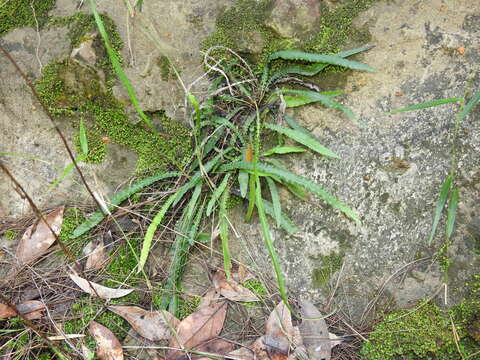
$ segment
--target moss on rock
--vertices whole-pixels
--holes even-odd
[[[480,350],[480,330],[477,323],[480,319],[480,275],[476,275],[470,285],[471,290],[468,298],[458,305],[448,311],[443,310],[430,301],[420,302],[416,308],[403,310],[388,316],[375,326],[369,337],[369,342],[365,343],[361,350],[362,360],[402,359],[409,360],[423,359],[440,360],[454,360],[462,358],[470,358]],[[454,339],[457,333],[458,339]]]
[[[150,114],[153,121],[167,136],[149,131],[139,124],[132,123],[123,104],[114,97],[111,89],[114,77],[108,57],[100,41],[94,46],[98,61],[94,68],[70,59],[51,63],[44,67],[42,77],[34,84],[42,100],[59,121],[70,121],[74,128],[78,127],[79,119],[83,118],[87,126],[87,135],[89,146],[89,152],[85,161],[95,163],[103,161],[108,149],[108,142],[116,143],[127,148],[138,155],[137,174],[147,175],[155,171],[182,167],[191,155],[191,142],[189,130],[181,124],[170,120],[162,111]],[[72,47],[79,44],[84,38],[95,30],[95,23],[90,15],[79,13],[66,18],[56,18],[51,21],[51,26],[68,26]],[[121,42],[112,21],[104,15],[107,30],[117,51],[121,50]],[[77,152],[80,153],[79,142],[76,138]]]
[[[20,27],[42,27],[48,22],[48,13],[55,5],[56,0],[38,0],[34,1],[30,0],[5,0],[0,5],[0,36],[4,35],[12,29]]]

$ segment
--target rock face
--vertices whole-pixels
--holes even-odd
[[[302,230],[298,236],[287,238],[277,233],[276,243],[282,256],[291,292],[312,296],[317,301],[324,301],[338,282],[336,302],[356,321],[364,320],[379,289],[401,306],[411,304],[417,299],[430,296],[441,289],[443,276],[437,262],[432,264],[444,239],[444,223],[439,226],[433,245],[429,248],[427,242],[432,224],[435,204],[442,183],[449,171],[457,105],[448,105],[420,111],[388,115],[387,111],[435,99],[462,96],[469,83],[477,92],[480,87],[478,60],[480,56],[480,6],[467,1],[457,1],[454,8],[437,1],[426,4],[399,2],[377,2],[356,20],[358,26],[368,25],[374,48],[357,59],[376,68],[374,73],[352,72],[347,78],[345,102],[368,126],[360,126],[347,120],[338,113],[318,107],[305,107],[292,114],[325,145],[342,156],[341,160],[326,160],[310,155],[292,158],[289,167],[323,185],[355,210],[362,217],[362,226],[357,226],[312,198],[313,204],[300,205],[293,199],[289,210]],[[456,228],[448,254],[450,261],[448,303],[462,298],[462,287],[474,273],[478,273],[478,244],[475,240],[476,219],[480,212],[480,154],[480,106],[475,109],[460,125],[457,142],[456,183],[461,193]],[[334,260],[337,255],[343,256],[343,266]]]
[[[284,37],[291,38],[301,38],[315,30],[314,27],[319,22],[320,16],[320,2],[316,0],[279,0],[274,2],[271,12],[270,19],[267,23],[270,26],[279,34]]]
[[[201,40],[213,29],[216,15],[229,1],[212,1],[199,3],[194,1],[179,3],[175,1],[145,3],[142,11],[126,22],[127,10],[122,2],[114,1],[101,1],[98,10],[109,15],[116,24],[124,45],[125,72],[132,82],[144,111],[165,110],[168,115],[180,121],[185,120],[183,108],[184,91],[172,77],[169,81],[162,80],[161,68],[158,64],[161,56],[169,56],[181,74],[183,81],[187,86],[201,76],[203,71],[199,50]],[[0,154],[12,172],[22,183],[38,205],[42,207],[68,202],[84,202],[90,199],[76,175],[67,177],[54,191],[48,191],[49,186],[70,162],[61,142],[48,119],[43,113],[20,77],[5,57],[0,56],[0,127],[3,135],[0,145],[0,151],[10,155]],[[0,39],[2,43],[33,81],[41,77],[41,68],[53,61],[59,61],[71,55],[89,65],[95,62],[87,39],[73,54],[65,27],[51,27],[37,32],[30,28],[15,29]],[[82,164],[83,170],[94,190],[108,197],[116,191],[119,184],[125,182],[135,170],[136,154],[110,143],[106,160],[100,164]],[[29,212],[28,205],[20,199],[2,173],[0,177],[0,216],[16,216]],[[77,12],[76,3],[65,0],[58,0],[55,9],[51,11],[50,16],[68,16]],[[59,123],[73,149],[73,139],[78,130],[65,123]],[[119,84],[113,91],[119,99],[129,103],[128,96]],[[196,92],[207,88],[209,82],[201,78],[191,90]],[[83,11],[88,12],[88,6],[84,6]],[[155,42],[148,37],[153,35]]]
[[[343,100],[368,126],[361,126],[346,119],[342,114],[316,106],[308,106],[291,113],[299,122],[313,132],[320,142],[342,156],[341,160],[325,160],[308,153],[290,158],[287,165],[290,169],[319,183],[360,214],[363,223],[359,227],[313,197],[306,204],[285,195],[289,212],[301,231],[291,238],[278,231],[273,234],[281,257],[291,293],[336,306],[357,323],[364,321],[375,308],[377,295],[384,295],[400,307],[442,291],[443,275],[437,259],[443,239],[444,223],[440,225],[432,246],[427,245],[440,186],[449,171],[457,105],[449,105],[391,116],[389,110],[434,99],[462,96],[469,82],[474,90],[480,88],[478,61],[480,57],[480,3],[460,0],[451,5],[438,0],[427,3],[407,1],[379,1],[355,20],[357,26],[368,30],[375,48],[356,58],[376,69],[374,73],[352,72],[326,75],[325,90],[337,82],[348,91]],[[234,0],[145,1],[141,12],[130,18],[122,1],[107,0],[99,2],[99,11],[107,13],[117,25],[124,44],[125,71],[137,92],[141,107],[147,111],[166,110],[168,116],[184,121],[184,90],[175,80],[162,76],[161,57],[169,56],[187,86],[194,83],[193,92],[201,96],[208,86],[201,63],[200,42],[213,30],[216,17],[223,8],[234,4]],[[22,81],[4,57],[0,55],[0,127],[3,135],[0,148],[2,159],[41,207],[59,203],[85,201],[88,197],[77,177],[68,178],[55,190],[48,193],[47,188],[69,162],[66,154],[49,121],[41,111]],[[456,145],[456,183],[461,193],[456,228],[448,254],[450,260],[448,296],[449,303],[461,299],[464,284],[479,267],[480,166],[480,109],[479,105],[460,125]],[[25,28],[12,31],[0,40],[32,78],[40,77],[40,64],[70,56],[71,50],[65,31],[58,27],[39,31]],[[301,38],[316,24],[321,14],[318,0],[286,0],[273,2],[272,19],[265,21],[283,36]],[[82,165],[93,189],[108,196],[130,176],[135,166],[136,156],[119,147],[110,146],[106,161],[97,165]],[[257,225],[244,224],[237,213],[231,222],[245,239],[260,270],[269,269],[268,257],[264,256]],[[29,210],[15,193],[4,175],[0,174],[0,217],[20,215]],[[51,15],[64,16],[75,13],[76,1],[59,0]],[[261,34],[254,28],[245,38],[257,44],[255,51],[260,52],[265,46]],[[123,100],[128,99],[122,87],[116,86],[113,93]],[[61,124],[71,144],[75,130]],[[240,244],[232,244],[242,258],[249,258]],[[335,8],[348,1],[327,1],[326,6]]]

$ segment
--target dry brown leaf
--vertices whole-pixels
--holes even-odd
[[[42,318],[44,316],[43,311],[45,311],[46,307],[43,302],[36,300],[30,300],[16,305],[17,310],[28,320],[33,320]]]
[[[299,328],[304,344],[308,352],[310,359],[315,360],[330,360],[331,356],[331,349],[335,346],[339,344],[338,340],[334,342],[332,339],[337,336],[328,332],[328,327],[320,311],[310,302],[306,300],[299,300],[298,303],[300,307],[299,314],[304,318]],[[310,317],[313,320],[309,320]]]
[[[244,287],[240,285],[232,279],[227,279],[224,271],[220,270],[215,273],[213,279],[213,283],[217,291],[223,296],[228,299],[232,301],[243,302],[249,302],[260,301],[251,291]]]
[[[298,326],[294,326],[296,327],[293,327],[294,332],[292,342],[295,348],[293,353],[289,356],[289,360],[293,360],[297,359],[302,360],[307,360],[309,359],[307,349],[306,349]]]
[[[3,319],[13,317],[17,315],[16,311],[12,308],[5,304],[1,303],[0,304],[0,319]]]
[[[102,269],[109,259],[105,247],[104,243],[102,239],[98,239],[97,241],[93,241],[88,244],[83,251],[84,255],[88,256],[85,266],[85,271],[92,270],[98,270]]]
[[[288,358],[290,347],[290,343],[292,342],[294,331],[291,319],[291,314],[287,306],[281,301],[272,312],[269,317],[266,324],[266,333],[263,339],[264,346],[270,358],[274,360],[283,360]]]
[[[18,311],[25,319],[30,320],[34,320],[43,317],[43,312],[46,308],[44,304],[40,301],[36,300],[29,300],[15,306]],[[8,318],[17,316],[17,312],[10,307],[4,304],[0,304],[0,318]]]
[[[249,272],[243,264],[239,264],[237,272],[232,272],[232,278],[240,284],[244,283],[244,282],[255,278],[253,274]]]
[[[210,289],[203,297],[198,307],[199,308],[210,305],[213,303],[215,303],[219,300],[220,296],[215,289]]]
[[[149,340],[154,341],[165,339],[169,340],[171,338],[172,330],[176,329],[180,322],[180,321],[167,311],[165,310],[151,312],[135,306],[109,306],[108,309],[127,320],[139,335]]]
[[[42,221],[38,221],[26,230],[21,239],[16,250],[16,256],[20,265],[28,264],[36,260],[43,255],[50,246],[54,243],[56,238],[52,233],[46,224]],[[57,236],[60,232],[63,219],[64,206],[58,209],[45,216],[44,215],[45,220],[50,226]]]
[[[119,298],[127,295],[135,289],[117,289],[109,288],[99,284],[92,282],[73,274],[69,274],[69,275],[73,282],[85,292],[90,294],[93,296],[99,296],[100,298],[107,299]]]
[[[176,333],[176,335],[171,341],[169,346],[171,347],[187,349],[191,349],[219,335],[222,329],[226,314],[227,307],[227,303],[223,301],[221,302],[202,307],[179,323]],[[166,359],[171,360],[178,359],[184,355],[184,351],[173,350],[167,351]]]
[[[234,347],[234,343],[223,339],[217,338],[208,341],[194,348],[195,351],[204,353],[220,355],[224,355],[231,352]],[[197,360],[206,359],[210,359],[208,358],[202,357]],[[191,358],[198,358],[198,356],[192,355]],[[185,360],[188,359],[188,355],[185,355]]]
[[[97,349],[96,353],[100,360],[123,360],[123,352],[122,345],[113,333],[109,329],[98,323],[94,321],[91,321],[89,327],[89,332],[95,340],[97,345]]]

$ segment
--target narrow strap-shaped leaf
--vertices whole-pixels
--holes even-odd
[[[231,258],[228,241],[229,233],[229,225],[227,217],[227,204],[229,196],[229,190],[228,188],[223,191],[220,203],[219,218],[219,224],[220,236],[222,245],[222,249],[225,273],[228,279],[231,277],[231,270],[232,266],[231,262]]]
[[[276,154],[281,154],[294,153],[305,152],[306,150],[302,148],[295,147],[289,146],[277,146],[266,151],[261,155],[264,156],[268,156]]]
[[[215,116],[214,118],[214,122],[218,125],[223,125],[231,129],[239,139],[244,146],[246,142],[244,138],[240,132],[238,131],[238,127],[235,125],[230,121],[225,118]]]
[[[95,0],[89,0],[90,4],[90,7],[97,25],[97,27],[102,38],[110,60],[115,71],[122,84],[126,90],[133,105],[136,111],[140,117],[145,123],[149,127],[153,130],[154,128],[152,123],[148,117],[145,114],[140,107],[135,91],[130,81],[124,72],[117,55],[112,46],[107,32],[105,29],[103,22],[96,8]]]
[[[241,161],[227,164],[220,167],[220,171],[229,171],[235,169],[243,169],[252,173],[256,171],[259,171],[267,176],[276,176],[285,181],[302,187],[318,196],[329,205],[339,210],[356,222],[358,224],[362,224],[357,214],[345,204],[336,198],[322,187],[309,179],[299,176],[290,172],[267,165],[262,163],[258,163],[258,170],[254,169],[253,163]]]
[[[292,93],[298,95],[294,97],[290,96],[284,96],[285,102],[287,103],[287,107],[295,107],[315,102],[319,102],[323,105],[327,107],[336,109],[342,111],[349,119],[357,121],[364,125],[364,123],[358,120],[351,110],[340,103],[332,99],[333,96],[330,94],[320,93],[312,91],[304,90],[283,89],[282,92],[285,93]]]
[[[395,110],[389,112],[388,114],[394,114],[402,112],[417,110],[423,109],[431,107],[435,107],[444,104],[458,102],[462,100],[463,99],[456,97],[452,97],[454,98],[440,99],[425,102]]]
[[[133,184],[132,186],[119,192],[113,196],[109,205],[107,209],[112,210],[116,206],[138,191],[152,184],[157,181],[168,178],[178,176],[181,174],[178,172],[168,172],[151,176]],[[84,234],[98,224],[104,219],[106,215],[101,211],[99,210],[94,213],[86,220],[75,229],[70,237],[72,240]]]
[[[206,214],[208,216],[210,216],[215,204],[220,197],[224,191],[228,184],[229,179],[231,175],[231,173],[227,173],[224,177],[222,181],[218,186],[213,192],[211,196],[211,198],[207,205]]]
[[[238,174],[238,180],[240,188],[240,193],[242,198],[245,198],[248,190],[248,184],[249,174],[246,172],[242,170],[240,170]]]
[[[83,119],[80,119],[79,132],[79,139],[83,155],[87,155],[89,150],[88,143],[85,126],[84,123]]]
[[[467,104],[468,105],[465,105],[462,111],[459,116],[459,120],[462,121],[475,106],[480,100],[480,90],[476,92]]]
[[[250,173],[249,178],[248,191],[249,189],[248,206],[247,211],[245,215],[245,221],[250,221],[255,205],[255,177],[251,174]],[[247,163],[250,164],[251,168],[249,169],[253,170],[253,164],[250,162]]]
[[[198,170],[183,187],[177,191],[179,192],[175,193],[179,195],[178,196],[175,200],[173,204],[175,206],[189,190],[195,186],[200,181],[201,181],[203,175],[202,171]],[[206,173],[210,172],[214,165],[216,165],[220,159],[224,152],[221,153],[217,155],[211,160],[204,165],[204,169]]]
[[[446,239],[449,240],[453,232],[457,210],[459,198],[459,190],[458,188],[454,188],[451,193],[451,195],[449,203],[447,212],[446,229]]]
[[[282,51],[279,51],[272,54],[268,57],[268,62],[276,59],[308,61],[309,62],[320,63],[336,65],[348,68],[357,70],[374,71],[372,67],[358,62],[345,59],[337,55],[329,55],[309,53],[304,52],[295,50],[286,50]]]
[[[281,214],[280,227],[284,229],[287,233],[292,234],[298,233],[298,229],[293,222],[285,213],[281,212]],[[263,203],[265,210],[266,213],[273,218],[275,218],[273,207],[273,204],[268,201],[264,199],[263,198]]]
[[[286,114],[284,115],[284,119],[291,128],[295,130],[299,131],[305,134],[305,135],[312,136],[310,131],[305,128],[298,123],[295,119]]]
[[[439,222],[451,187],[452,183],[452,176],[447,176],[447,177],[442,185],[439,196],[436,203],[433,223],[429,239],[428,240],[428,245],[430,246],[432,242]]]
[[[277,226],[280,226],[282,213],[281,207],[280,198],[276,185],[272,179],[268,177],[266,177],[266,179],[270,192],[272,200],[274,218],[276,221]]]
[[[75,163],[71,162],[64,168],[61,175],[49,186],[48,191],[52,190],[59,184],[71,173],[74,168],[74,164]],[[81,154],[75,158],[75,162],[79,162],[84,160],[85,158],[85,154],[81,153],[83,154]]]
[[[159,212],[155,216],[152,220],[146,232],[143,243],[140,255],[140,258],[137,269],[137,273],[141,272],[147,260],[151,246],[154,234],[158,227],[162,221],[165,215],[177,197],[178,192],[170,196],[162,206]]]
[[[295,184],[292,184],[288,182],[283,182],[283,185],[286,186],[289,191],[300,199],[304,201],[306,197],[306,193],[305,190],[301,187]],[[288,170],[279,160],[271,158],[268,158],[264,160],[264,161],[280,169],[288,172]],[[281,179],[275,178],[274,178],[278,183]]]
[[[293,74],[298,74],[306,76],[311,76],[315,75],[330,65],[325,63],[314,63],[316,64],[290,66],[282,70],[284,73]],[[362,52],[368,50],[373,47],[369,45],[365,45],[360,47],[338,53],[336,56],[343,58]]]
[[[339,158],[341,157],[329,149],[320,144],[316,139],[299,131],[291,129],[278,126],[278,125],[267,123],[266,122],[265,127],[280,133],[306,146],[312,150],[324,156],[332,158]]]
[[[273,244],[273,241],[271,237],[268,221],[266,217],[264,207],[263,200],[261,194],[261,188],[260,181],[258,176],[253,176],[255,177],[256,189],[255,193],[256,195],[256,205],[258,212],[258,216],[260,221],[262,233],[266,247],[273,265],[277,282],[279,289],[280,295],[285,304],[288,304],[288,297],[284,277],[281,269],[280,262]]]

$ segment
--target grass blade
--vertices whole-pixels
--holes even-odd
[[[249,174],[247,172],[240,170],[238,176],[238,180],[240,188],[241,197],[245,199],[248,189]]]
[[[229,190],[228,188],[223,191],[220,203],[219,218],[220,238],[221,238],[223,258],[224,264],[224,270],[228,280],[231,276],[231,270],[232,266],[231,262],[231,258],[228,241],[229,231],[229,223],[227,217],[227,204],[229,196]]]
[[[332,158],[340,158],[340,156],[335,153],[322,145],[315,139],[309,135],[307,135],[302,132],[295,130],[278,126],[278,125],[267,123],[265,125],[266,128],[273,130],[286,136],[306,146],[312,150],[324,156]]]
[[[168,178],[177,176],[181,175],[177,172],[168,172],[151,176],[140,181],[134,184],[128,188],[121,191],[114,196],[112,198],[108,209],[111,210],[116,206],[138,191],[152,184],[157,181]],[[85,221],[76,228],[73,232],[70,238],[74,239],[84,234],[98,224],[104,219],[106,215],[101,211],[99,210],[94,213]]]
[[[74,164],[75,163],[71,162],[64,168],[61,175],[49,186],[48,191],[52,190],[56,187],[71,173],[74,168]],[[79,161],[83,161],[85,155],[81,154],[74,160],[78,163]]]
[[[459,198],[459,189],[455,187],[452,191],[448,207],[446,225],[446,240],[449,240],[453,232],[457,210]]]
[[[261,194],[261,189],[259,177],[255,175],[256,192],[255,190],[256,198],[256,204],[262,232],[264,240],[266,246],[271,260],[273,265],[277,282],[279,289],[280,295],[285,304],[288,304],[288,299],[286,287],[279,260],[274,247],[270,232],[268,221],[266,217],[264,207],[263,200]]]
[[[308,53],[300,51],[294,50],[286,50],[282,51],[279,51],[272,54],[267,58],[269,62],[276,59],[293,60],[297,60],[317,63],[321,63],[341,66],[344,67],[356,70],[375,71],[372,67],[358,62],[345,59],[337,55],[329,55]]]
[[[391,111],[387,114],[394,114],[402,112],[410,111],[415,110],[426,109],[424,108],[435,107],[444,104],[458,102],[462,100],[463,99],[456,97],[452,97],[454,98],[440,99],[426,102],[414,105]]]
[[[211,196],[211,198],[207,205],[206,214],[206,216],[210,216],[214,206],[217,201],[223,193],[228,184],[229,179],[231,175],[231,173],[227,173],[220,184],[213,192]]]
[[[151,129],[154,130],[153,124],[143,111],[141,109],[139,105],[138,99],[132,85],[130,81],[124,72],[117,54],[113,48],[110,41],[102,20],[98,13],[95,0],[89,0],[91,10],[94,16],[97,27],[102,38],[104,42],[105,48],[107,52],[111,62],[114,70],[120,80],[122,84],[125,88],[134,107],[136,111],[145,124]]]
[[[266,176],[275,176],[284,181],[300,186],[308,191],[312,192],[320,198],[326,203],[334,208],[338,209],[353,220],[360,226],[361,222],[357,214],[345,204],[336,198],[322,187],[309,179],[305,178],[284,170],[261,163],[258,164],[258,169],[254,169],[253,164],[248,162],[240,161],[238,162],[230,163],[222,166],[220,171],[228,171],[234,169],[242,169],[250,172],[251,173],[258,171],[262,172]]]
[[[274,218],[276,221],[277,226],[280,226],[282,214],[280,199],[280,197],[276,185],[272,179],[268,177],[266,177],[266,179],[270,192],[272,200]]]
[[[87,155],[88,153],[88,141],[87,139],[85,126],[83,120],[84,119],[80,119],[79,136],[80,145],[82,150],[83,155]]]
[[[284,229],[287,233],[292,234],[298,233],[298,229],[290,218],[282,212],[281,215],[280,223],[280,227]],[[266,214],[267,214],[273,218],[275,218],[273,207],[273,204],[268,201],[264,199],[263,198],[263,203]]]
[[[430,236],[428,240],[428,245],[430,246],[432,242],[439,222],[450,190],[452,183],[452,176],[449,175],[445,180],[441,188],[439,197],[436,202],[435,213]]]
[[[473,96],[467,104],[463,109],[461,113],[460,112],[459,120],[462,121],[475,106],[480,100],[480,89],[479,91],[478,90]]]
[[[287,146],[279,146],[272,148],[263,153],[262,156],[268,156],[276,154],[281,154],[294,153],[305,152],[306,150],[302,148]]]

